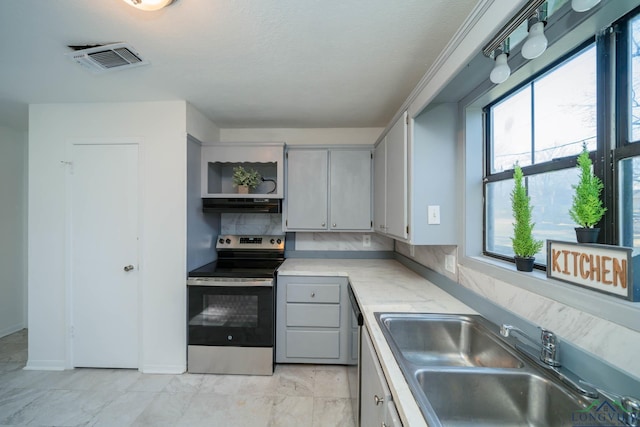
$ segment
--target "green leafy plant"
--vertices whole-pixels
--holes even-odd
[[[514,187],[511,194],[512,209],[514,218],[513,229],[515,234],[511,237],[513,250],[517,257],[528,258],[532,257],[539,252],[543,245],[543,241],[534,239],[532,233],[535,223],[532,222],[531,217],[532,208],[530,205],[530,200],[523,182],[524,178],[521,167],[517,163],[514,167]]]
[[[591,228],[600,221],[606,210],[602,203],[600,196],[603,189],[603,184],[599,177],[595,176],[592,171],[592,162],[590,158],[585,144],[583,144],[583,149],[577,160],[577,166],[580,170],[580,179],[578,184],[571,187],[575,190],[573,198],[573,203],[569,213],[571,217],[580,227]]]
[[[241,166],[237,166],[233,168],[233,173],[232,180],[234,186],[239,186],[243,185],[247,186],[252,189],[258,186],[261,180],[261,175],[257,171],[250,168],[245,169]]]

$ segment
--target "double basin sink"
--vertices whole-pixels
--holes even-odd
[[[498,328],[481,316],[471,315],[443,315],[388,313],[376,313],[376,318],[429,427],[448,426],[571,426],[583,424],[588,417],[590,425],[600,425],[588,415],[594,401],[566,387],[563,383],[517,351],[511,344],[497,333]]]

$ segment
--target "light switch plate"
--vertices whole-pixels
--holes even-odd
[[[428,208],[428,224],[440,224],[440,206],[438,205],[429,205]]]

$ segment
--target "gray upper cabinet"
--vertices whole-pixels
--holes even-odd
[[[284,231],[369,231],[372,227],[371,209],[372,201],[372,152],[370,147],[364,148],[290,148],[287,153],[285,211],[283,225]]]
[[[287,155],[285,214],[284,230],[322,230],[327,228],[328,178],[327,168],[328,164],[328,150],[288,150]]]
[[[405,112],[395,123],[381,142],[376,146],[374,159],[374,187],[375,191],[374,198],[374,215],[375,231],[400,239],[407,239],[409,231],[408,227],[407,180],[407,113]]]
[[[455,104],[439,104],[432,106],[413,119],[408,118],[407,112],[401,115],[375,147],[374,176],[374,215],[375,231],[414,245],[457,245],[456,180],[457,108]]]

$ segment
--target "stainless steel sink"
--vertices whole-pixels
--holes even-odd
[[[376,313],[376,319],[427,422],[430,427],[449,426],[575,426],[574,415],[588,407],[593,401],[568,388],[559,380],[528,358],[521,355],[514,346],[500,336],[498,326],[477,315],[455,315],[403,313]]]
[[[415,373],[415,378],[419,388],[442,424],[448,426],[570,426],[576,425],[576,412],[589,406],[589,402],[566,391],[548,379],[534,373],[520,371],[503,373],[493,372],[489,373],[422,370]]]
[[[380,315],[383,333],[387,336],[387,340],[393,343],[402,357],[411,363],[422,366],[465,366],[515,368],[520,368],[524,366],[523,362],[519,359],[486,328],[477,316],[430,316],[426,318],[422,315],[390,315]]]

